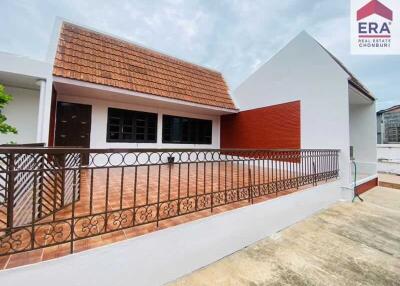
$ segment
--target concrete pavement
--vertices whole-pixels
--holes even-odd
[[[170,284],[178,286],[223,285],[328,285],[400,285],[400,190],[391,189],[382,187],[377,187],[362,195],[364,202],[348,203],[340,203],[276,234],[237,252]]]

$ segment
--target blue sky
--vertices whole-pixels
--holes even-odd
[[[116,35],[179,58],[218,70],[223,73],[232,91],[255,70],[301,31],[306,30],[341,60],[377,97],[377,108],[381,109],[400,103],[400,56],[356,56],[350,54],[350,45],[349,0],[323,0],[317,1],[305,0],[192,0],[136,1],[120,0],[116,1],[94,0],[1,0],[2,19],[0,27],[0,51],[24,55],[43,60],[46,54],[52,29],[56,15],[99,30]]]

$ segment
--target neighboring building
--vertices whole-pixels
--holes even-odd
[[[383,115],[382,111],[378,111],[376,114],[376,118],[377,132],[377,144],[383,144],[383,140],[382,136],[383,136],[382,132],[383,116]]]
[[[400,105],[396,105],[387,109],[378,111],[376,114],[377,118],[377,144],[400,144]]]
[[[340,169],[344,187],[348,188],[351,182],[350,157],[351,145],[363,176],[370,179],[376,177],[376,167],[375,98],[337,59],[306,33],[301,33],[268,62],[252,75],[234,92],[232,100],[222,75],[218,72],[202,67],[150,50],[124,40],[73,24],[60,21],[56,26],[46,63],[31,61],[21,62],[19,71],[11,70],[20,61],[17,57],[1,63],[0,83],[5,82],[8,91],[16,98],[5,111],[10,123],[17,126],[19,135],[0,138],[2,144],[12,140],[18,143],[44,142],[49,146],[77,146],[95,148],[266,148],[314,149],[323,148],[341,149]],[[34,84],[39,81],[40,88]]]

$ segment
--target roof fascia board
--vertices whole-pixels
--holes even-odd
[[[356,92],[361,94],[366,97],[372,102],[376,101],[375,100],[375,98],[370,96],[370,95],[366,93],[356,85],[352,82],[351,82],[349,78],[348,84],[349,82],[349,87],[356,91]]]
[[[240,110],[236,109],[230,109],[213,106],[195,103],[190,102],[181,100],[173,99],[155,95],[142,93],[128,90],[120,88],[107,86],[99,84],[92,83],[71,79],[55,76],[53,78],[53,82],[57,82],[67,84],[83,87],[95,89],[123,94],[133,96],[160,101],[179,104],[188,106],[201,108],[210,110],[226,112],[227,113],[236,113]]]

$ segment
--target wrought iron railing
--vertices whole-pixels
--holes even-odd
[[[263,200],[266,196],[277,195],[282,191],[295,190],[306,185],[312,185],[338,177],[338,150],[202,150],[120,149],[0,148],[0,256],[63,244],[69,244],[70,252],[74,252],[74,242],[107,233],[148,224],[158,225],[162,221],[206,210],[212,212],[217,208],[242,203],[253,203]]]

